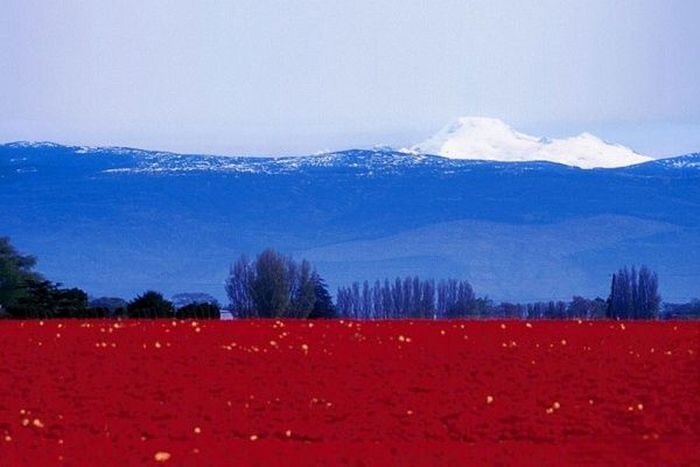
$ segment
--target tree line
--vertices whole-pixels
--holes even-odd
[[[78,288],[67,288],[46,279],[33,269],[36,264],[36,258],[19,253],[6,237],[0,237],[0,317],[20,319],[79,318],[177,318],[218,319],[221,315],[220,306],[213,297],[198,295],[181,294],[174,297],[180,301],[176,304],[167,300],[158,292],[148,291],[128,302],[120,298],[104,297],[90,300],[86,292]]]
[[[558,319],[658,319],[661,311],[661,299],[658,289],[658,275],[645,266],[638,268],[625,266],[613,275],[608,299],[599,298],[591,299],[575,295],[570,302],[556,301],[525,303],[515,303],[503,302],[496,304],[486,297],[476,297],[470,282],[455,279],[425,280],[415,277],[377,280],[372,285],[367,281],[353,283],[349,286],[339,288],[337,295],[337,308],[340,316],[359,319],[386,319],[409,318],[436,319],[465,318]]]
[[[470,282],[453,279],[433,280],[423,280],[417,277],[406,277],[402,279],[375,281],[371,286],[367,280],[361,284],[356,281],[349,286],[338,288],[337,307],[339,316],[355,319],[399,319],[403,318],[420,319],[495,318],[520,319],[599,319],[608,317],[608,301],[601,298],[590,299],[575,295],[570,302],[556,301],[526,303],[494,302],[487,297],[476,297]]]
[[[444,279],[436,282],[434,279],[424,280],[416,276],[402,278],[397,278],[392,281],[386,278],[382,281],[376,279],[372,285],[366,280],[362,284],[355,282],[347,287],[340,287],[337,292],[336,301],[338,313],[343,316],[358,319],[395,319],[402,318],[435,319],[477,316],[486,308],[487,300],[476,297],[472,287],[468,281],[460,281],[456,279]]]
[[[441,319],[464,318],[561,319],[654,319],[667,317],[700,318],[700,302],[666,305],[667,313],[662,314],[658,275],[645,266],[622,268],[613,274],[608,299],[576,296],[567,302],[557,301],[526,303],[494,302],[487,297],[478,297],[469,281],[451,278],[436,280],[411,276],[400,278],[358,282],[337,288],[335,304],[324,280],[307,260],[297,261],[268,248],[251,260],[242,255],[232,264],[225,282],[225,291],[229,301],[227,309],[235,318],[291,318],[304,319],[341,317],[355,319]],[[85,292],[77,288],[64,288],[58,283],[51,282],[34,270],[36,258],[18,252],[5,237],[0,237],[0,317],[23,318],[178,318],[217,319],[221,317],[221,307],[214,298],[206,294],[177,294],[171,302],[155,291],[148,291],[129,301],[118,298],[104,297],[90,300]]]

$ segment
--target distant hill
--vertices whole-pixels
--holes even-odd
[[[39,257],[39,269],[54,280],[83,287],[92,294],[129,297],[151,287],[167,293],[205,292],[224,300],[223,284],[230,262],[243,252],[252,255],[267,245],[312,260],[332,287],[351,281],[416,274],[435,277],[452,276],[469,278],[477,292],[499,300],[543,300],[607,294],[609,274],[620,265],[645,263],[660,273],[662,295],[673,302],[700,296],[700,153],[619,168],[585,170],[547,162],[501,162],[453,159],[383,150],[354,150],[297,158],[267,158],[183,155],[126,148],[67,147],[49,143],[19,143],[0,145],[0,235],[9,235],[18,247]]]

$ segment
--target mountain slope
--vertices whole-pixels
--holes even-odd
[[[530,136],[516,131],[498,119],[478,117],[462,117],[442,129],[429,139],[410,148],[409,152],[420,154],[434,154],[455,159],[480,159],[515,162],[534,161],[548,161],[587,169],[599,167],[610,168],[627,166],[650,161],[651,158],[638,154],[626,147],[607,143],[588,133],[583,133],[577,136],[563,139],[547,139]]]
[[[129,297],[150,287],[169,294],[202,291],[223,299],[223,283],[230,263],[241,253],[252,254],[267,246],[312,258],[333,288],[347,281],[408,274],[467,277],[473,281],[478,292],[497,299],[564,298],[574,294],[606,295],[609,273],[622,264],[645,263],[658,270],[666,299],[680,299],[700,294],[700,165],[695,155],[615,169],[584,170],[545,162],[514,163],[455,160],[433,156],[414,156],[397,152],[353,150],[301,158],[264,158],[181,155],[120,148],[90,148],[49,145],[0,144],[0,235],[10,235],[19,248],[39,256],[39,269],[55,280],[84,287],[94,295],[113,294]]]

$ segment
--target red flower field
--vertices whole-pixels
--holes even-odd
[[[426,322],[271,321],[199,322],[161,321],[0,321],[0,465],[184,465],[299,464],[444,465],[489,464],[552,465],[597,464],[700,465],[700,323],[460,321]]]

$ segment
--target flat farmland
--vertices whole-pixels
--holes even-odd
[[[690,322],[527,321],[170,321],[49,320],[0,322],[0,465],[463,465],[467,463],[545,465],[604,464],[700,465],[700,323]]]

